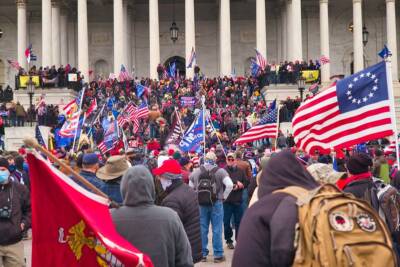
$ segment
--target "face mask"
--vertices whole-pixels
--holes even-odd
[[[10,174],[8,170],[1,170],[0,173],[0,184],[5,183],[8,179]]]
[[[162,187],[164,191],[172,184],[172,180],[165,179],[161,178],[160,180]]]

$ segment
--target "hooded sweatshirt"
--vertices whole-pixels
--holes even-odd
[[[232,265],[233,267],[246,266],[291,266],[293,262],[295,254],[294,244],[295,226],[298,221],[298,209],[295,198],[285,193],[273,193],[274,191],[283,189],[289,186],[298,186],[308,190],[316,188],[319,185],[292,153],[288,151],[284,151],[277,154],[269,160],[262,172],[259,185],[258,194],[259,200],[247,210],[241,222],[237,245],[234,254]]]
[[[193,266],[190,244],[182,224],[176,212],[171,209],[154,205],[155,195],[155,188],[153,178],[148,169],[142,165],[129,168],[124,175],[121,182],[121,192],[123,200],[123,206],[117,209],[111,210],[111,214],[118,233],[141,251],[149,256],[156,267],[173,266]]]

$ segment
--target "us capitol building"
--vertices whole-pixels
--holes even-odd
[[[24,53],[30,43],[38,60],[29,65],[45,66],[70,64],[77,67],[87,78],[89,72],[106,77],[111,73],[119,73],[122,64],[136,76],[157,77],[157,65],[176,61],[179,69],[184,69],[193,47],[197,55],[197,64],[206,76],[229,75],[234,71],[238,75],[249,73],[250,60],[255,56],[255,47],[264,55],[269,63],[285,61],[319,59],[321,55],[329,57],[332,64],[323,65],[321,73],[323,82],[328,82],[332,75],[347,75],[379,61],[378,53],[385,43],[392,52],[393,80],[398,81],[397,38],[396,16],[399,11],[394,0],[226,0],[0,0],[0,85],[14,84],[15,70],[7,63],[8,59],[17,60],[24,68],[28,68]],[[186,76],[193,77],[193,69],[186,69]]]

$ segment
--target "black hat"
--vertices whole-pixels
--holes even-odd
[[[9,163],[7,159],[2,157],[0,159],[0,167],[4,167],[8,169],[9,167]]]
[[[180,159],[179,162],[181,166],[184,166],[188,164],[189,162],[190,164],[190,160],[188,158],[184,157]]]
[[[369,171],[369,167],[372,167],[373,163],[371,158],[368,154],[364,153],[359,153],[352,155],[347,162],[346,166],[350,174],[359,174],[364,173]]]

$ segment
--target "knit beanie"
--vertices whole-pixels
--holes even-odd
[[[373,163],[371,158],[368,154],[364,153],[356,153],[350,157],[346,164],[347,170],[348,168],[349,173],[354,175],[364,173],[369,171],[369,167],[372,167]]]

